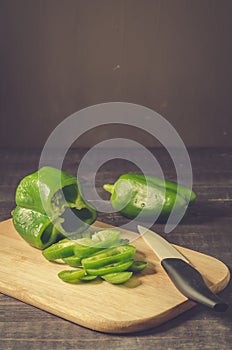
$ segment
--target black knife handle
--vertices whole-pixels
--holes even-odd
[[[229,305],[224,302],[215,294],[211,291],[205,283],[200,273],[193,267],[189,264],[182,260],[177,258],[164,258],[161,263],[163,267],[175,285],[183,295],[196,302],[200,303],[213,309],[219,312],[223,312],[227,310],[228,306]]]

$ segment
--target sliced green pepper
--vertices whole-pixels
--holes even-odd
[[[128,270],[134,272],[139,272],[146,268],[147,264],[147,262],[143,261],[134,261],[132,265],[130,266]]]
[[[89,256],[93,254],[102,250],[102,248],[92,246],[91,243],[91,239],[86,239],[85,241],[86,245],[81,245],[83,244],[76,243],[74,249],[74,255],[81,259]],[[87,245],[88,240],[90,245]]]
[[[188,204],[194,202],[196,195],[189,189],[170,181],[164,180],[150,176],[146,176],[138,174],[124,174],[118,178],[118,180],[112,185],[106,184],[103,186],[105,190],[111,193],[111,198],[112,206],[123,215],[130,218],[134,218],[141,213],[143,218],[153,218],[155,214],[159,215],[158,220],[161,221],[166,220],[174,208],[176,211],[185,212]]]
[[[116,230],[110,229],[106,230],[102,230],[94,233],[91,237],[92,238],[85,237],[76,240],[77,244],[75,245],[74,252],[75,255],[81,258],[84,258],[89,256],[107,247],[114,245],[118,245],[120,241],[120,232]]]
[[[134,246],[130,245],[124,245],[112,248],[107,248],[102,251],[95,254],[87,258],[82,259],[82,264],[86,270],[90,269],[94,269],[105,266],[105,265],[126,261],[133,259],[136,249]]]
[[[73,283],[78,283],[79,279],[84,277],[86,273],[85,272],[83,269],[77,269],[75,270],[65,270],[58,273],[58,277],[64,281],[64,282]]]
[[[80,257],[86,257],[95,252],[113,245],[118,245],[120,241],[120,232],[116,230],[112,229],[107,229],[109,230],[102,230],[94,233],[91,237],[92,238],[86,237],[84,237],[76,240],[77,244],[75,250],[75,254]]]
[[[90,281],[94,280],[99,276],[95,275],[85,275],[85,276],[78,278],[82,281]]]
[[[81,258],[77,256],[73,255],[71,256],[69,256],[65,258],[63,258],[63,261],[67,264],[72,267],[80,267],[81,265]]]
[[[63,259],[64,262],[78,269],[61,271],[58,275],[63,281],[71,283],[78,283],[90,281],[100,276],[101,277],[110,283],[115,284],[123,283],[131,277],[133,271],[140,271],[146,267],[147,263],[140,261],[134,261],[133,259],[136,249],[134,246],[128,244],[122,245],[125,241],[120,239],[120,233],[116,230],[103,230],[91,234],[87,232],[87,237],[76,240],[64,239],[56,243],[45,249],[42,253],[45,258],[52,261],[59,259]],[[119,245],[115,247],[103,248],[103,246],[114,243]],[[87,246],[77,243],[77,241],[82,243],[89,244],[89,246]],[[90,254],[90,256],[83,258],[86,254]],[[96,253],[94,249],[101,249]],[[80,256],[74,255],[76,251]],[[126,273],[120,273],[126,271]]]
[[[109,283],[114,284],[120,284],[124,283],[130,279],[132,275],[132,272],[124,271],[126,272],[122,272],[107,274],[101,277]]]
[[[74,176],[67,173],[51,167],[43,167],[36,172],[27,176],[21,180],[16,190],[16,194],[15,198],[17,206],[13,212],[13,224],[18,232],[27,242],[40,249],[44,249],[61,238],[61,236],[67,236],[77,235],[84,231],[87,227],[95,221],[97,215],[96,210],[84,201],[80,184]]]
[[[53,244],[47,248],[43,250],[42,254],[47,260],[54,261],[54,260],[66,258],[73,255],[74,253],[74,251],[75,241],[67,239],[63,239],[57,243]]]
[[[91,238],[93,242],[93,245],[98,247],[105,248],[110,247],[113,245],[118,245],[120,241],[120,232],[114,229],[108,229],[104,230],[101,230],[94,233]]]
[[[128,269],[133,263],[133,262],[132,258],[131,260],[125,261],[124,262],[120,261],[116,263],[104,265],[104,266],[96,268],[87,268],[86,270],[87,274],[97,276],[102,276],[108,274],[124,271]]]

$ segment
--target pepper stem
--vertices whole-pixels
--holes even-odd
[[[112,194],[114,189],[114,185],[112,184],[104,184],[103,187],[106,191]]]

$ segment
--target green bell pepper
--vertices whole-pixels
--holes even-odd
[[[148,219],[153,217],[160,212],[158,219],[159,221],[163,221],[167,219],[175,205],[175,210],[185,212],[189,202],[189,204],[193,203],[196,197],[195,193],[186,187],[177,184],[173,182],[150,176],[146,176],[138,174],[125,174],[120,176],[116,182],[112,185],[106,184],[103,186],[105,190],[111,193],[111,200],[113,208],[125,216],[130,218],[134,218],[141,213],[141,218]]]
[[[14,227],[23,238],[31,245],[40,249],[44,249],[65,236],[80,235],[88,226],[94,222],[97,216],[96,210],[84,201],[80,184],[76,177],[67,173],[51,167],[43,167],[34,173],[29,175],[22,179],[17,188],[15,199],[17,205],[12,214]],[[79,221],[72,219],[76,217],[80,219]]]

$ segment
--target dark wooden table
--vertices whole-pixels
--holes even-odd
[[[154,349],[158,350],[187,349],[211,349],[230,350],[232,342],[232,315],[231,308],[224,314],[216,313],[199,305],[170,321],[153,329],[140,333],[125,335],[104,334],[84,328],[50,314],[5,295],[0,294],[0,349],[24,350],[77,349]],[[197,195],[197,201],[190,209],[188,214],[173,232],[164,236],[172,242],[213,256],[223,261],[231,269],[232,263],[232,150],[218,149],[191,149],[189,152],[193,168],[194,182],[194,189]],[[0,221],[10,218],[10,213],[14,206],[14,195],[15,189],[20,179],[27,174],[37,170],[40,152],[35,150],[17,151],[2,150],[0,166]],[[125,161],[116,160],[109,162],[99,170],[96,180],[96,185],[101,196],[105,198],[102,189],[102,183],[114,181],[121,173],[136,170],[133,165]],[[175,179],[175,172],[166,153],[162,150],[158,149],[152,151],[156,156],[166,176],[171,179]],[[66,157],[64,164],[64,169],[75,174],[77,165],[85,151],[71,150]],[[117,214],[100,214],[99,219],[114,225],[120,225],[126,220]],[[231,283],[220,295],[232,305]],[[158,232],[162,232],[162,225],[153,225]]]

